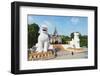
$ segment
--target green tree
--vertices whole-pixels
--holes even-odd
[[[83,47],[83,46],[88,47],[88,36],[86,35],[82,35],[84,36],[80,36],[80,46]]]
[[[73,31],[70,35],[71,38],[74,38],[74,33]]]
[[[66,42],[66,36],[62,35],[61,37],[62,41],[62,44],[65,44]]]
[[[34,23],[32,24],[28,24],[28,48],[30,48],[37,43],[38,35],[39,35],[38,30],[39,32],[39,28],[38,24]]]
[[[69,43],[66,41],[70,41],[72,39],[70,37],[63,35],[61,35],[62,43],[63,44]]]

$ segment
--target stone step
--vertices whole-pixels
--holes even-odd
[[[51,52],[53,51],[50,51],[46,52],[39,52],[41,53],[33,52],[29,53],[28,58],[29,61],[34,60],[41,60],[50,59],[55,57],[55,53]]]

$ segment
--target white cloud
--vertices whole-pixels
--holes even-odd
[[[79,22],[79,18],[73,17],[72,17],[70,21],[74,24],[77,24]]]

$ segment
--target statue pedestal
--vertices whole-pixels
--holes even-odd
[[[29,61],[36,60],[44,60],[49,59],[47,60],[54,58],[55,58],[55,53],[51,51],[45,52],[36,52],[30,51],[28,54],[28,59]]]

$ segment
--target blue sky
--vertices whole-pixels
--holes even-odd
[[[40,26],[43,25],[47,25],[48,26],[48,30],[49,34],[51,34],[54,32],[55,26],[59,35],[68,35],[68,36],[73,32],[79,32],[83,35],[87,35],[88,33],[88,17],[73,16],[52,16],[38,15],[28,15],[28,24],[36,23]]]

